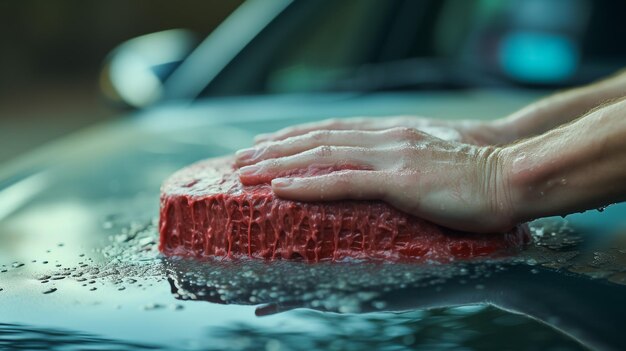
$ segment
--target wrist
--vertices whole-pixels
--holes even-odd
[[[506,147],[490,146],[480,147],[479,152],[481,161],[478,164],[482,165],[481,174],[483,199],[485,199],[486,211],[484,220],[491,231],[495,232],[508,230],[519,223],[519,218],[515,204],[515,189],[513,189],[510,174],[511,153]]]
[[[530,157],[529,155],[536,155],[534,148],[528,149],[528,143],[534,144],[538,138],[536,137],[525,142],[508,145],[500,150],[499,161],[501,164],[501,177],[508,207],[509,218],[515,223],[519,223],[538,218],[544,215],[543,210],[543,205],[545,198],[545,189],[541,186],[546,168],[541,159],[537,157]]]

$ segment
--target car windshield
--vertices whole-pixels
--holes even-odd
[[[625,36],[626,31],[618,15],[626,12],[626,4],[621,2],[573,0],[561,1],[543,0],[521,1],[457,0],[435,1],[424,0],[416,1],[397,0],[383,1],[338,1],[297,2],[291,5],[247,47],[235,59],[221,74],[204,89],[202,96],[220,95],[282,93],[321,91],[359,91],[413,89],[450,89],[498,86],[522,86],[530,88],[545,88],[571,85],[596,79],[621,67],[626,57],[626,47],[612,44],[602,39],[608,35]]]

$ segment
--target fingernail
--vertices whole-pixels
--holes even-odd
[[[283,188],[288,187],[293,183],[293,179],[287,178],[276,178],[271,181],[272,186],[275,187]]]
[[[251,159],[254,155],[256,151],[256,149],[254,148],[245,148],[247,149],[242,149],[237,151],[235,154],[236,158],[240,160],[244,160]]]
[[[251,166],[246,166],[239,169],[240,176],[241,175],[248,176],[253,175],[259,172],[260,171],[260,167],[256,165],[249,165]]]

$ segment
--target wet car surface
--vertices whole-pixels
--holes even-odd
[[[391,264],[355,261],[320,263],[211,260],[199,261],[162,257],[157,250],[158,239],[156,226],[160,183],[175,170],[199,159],[228,154],[251,143],[253,135],[292,124],[330,116],[412,114],[447,117],[480,116],[490,118],[503,115],[534,99],[536,95],[471,91],[462,93],[293,95],[287,96],[214,99],[189,106],[169,105],[146,111],[131,119],[101,126],[60,141],[2,168],[0,194],[0,347],[75,349],[88,348],[125,349],[189,349],[278,350],[323,348],[328,349],[524,349],[575,350],[593,347],[619,350],[626,342],[619,331],[623,322],[626,287],[626,253],[623,236],[626,231],[626,206],[620,205],[559,219],[547,219],[530,224],[535,242],[516,257],[441,265]]]

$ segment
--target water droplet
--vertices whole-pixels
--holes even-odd
[[[143,306],[143,309],[147,311],[162,309],[165,307],[164,305],[155,303],[153,303]]]

